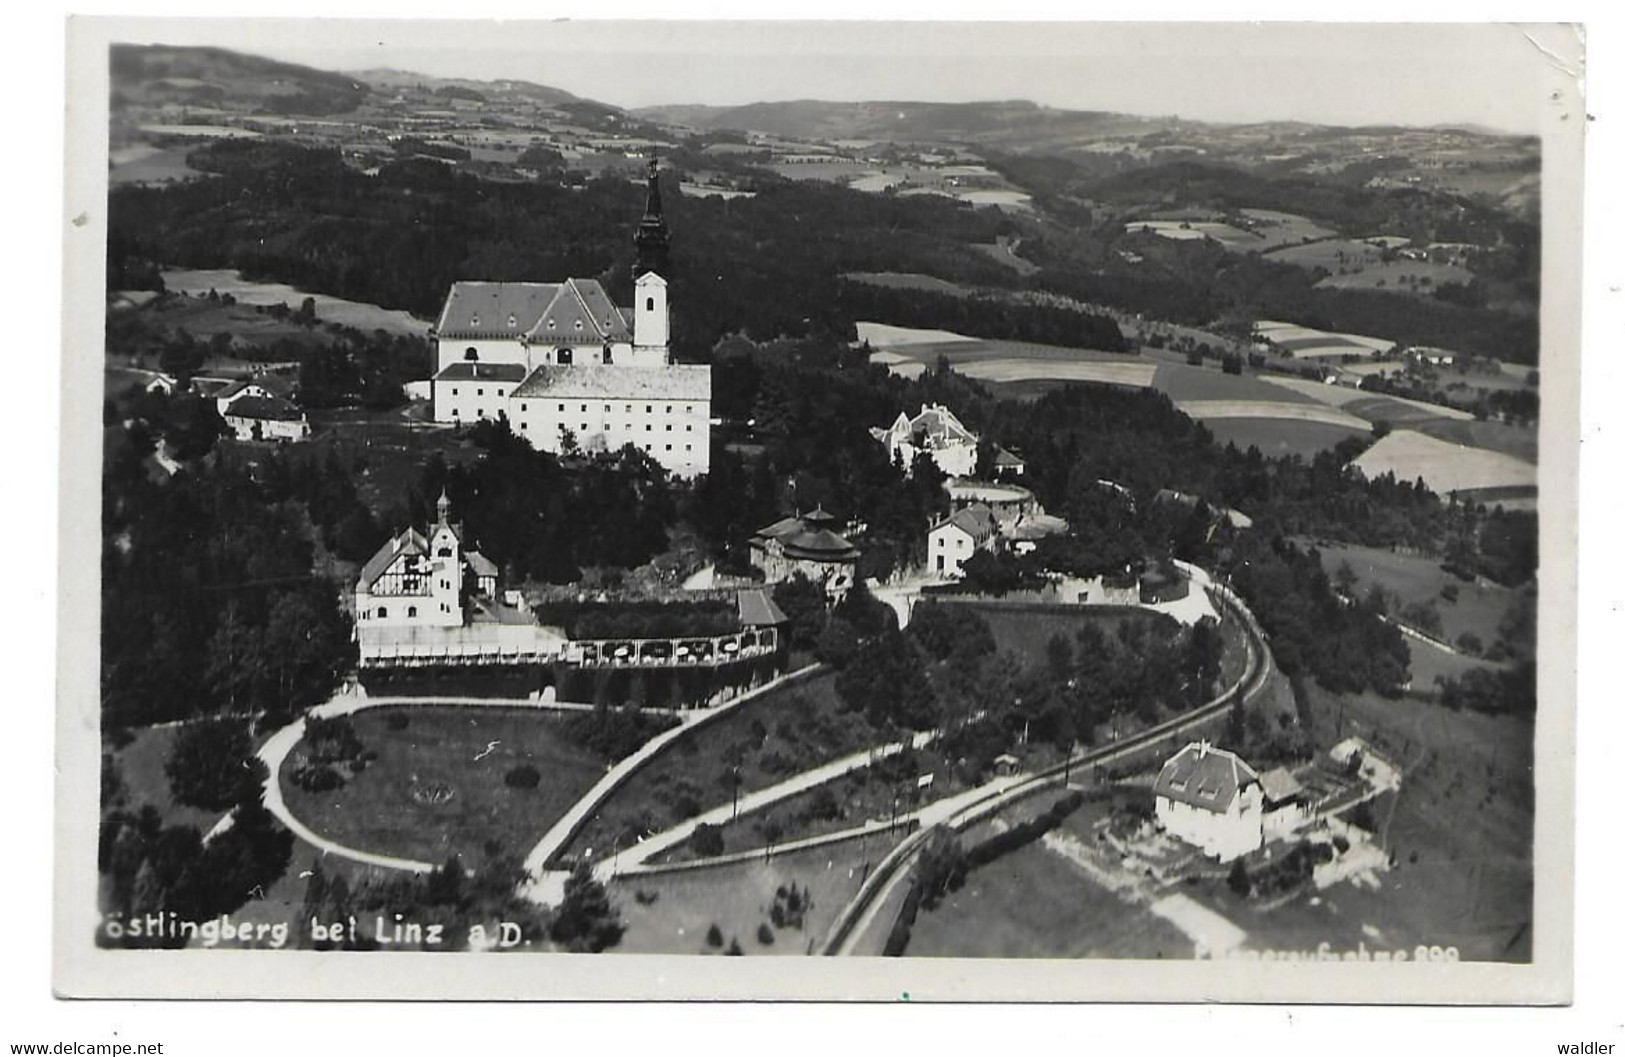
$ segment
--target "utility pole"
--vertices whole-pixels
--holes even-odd
[[[738,797],[740,782],[739,766],[735,765],[731,770],[732,778],[732,819],[737,820],[738,802]]]

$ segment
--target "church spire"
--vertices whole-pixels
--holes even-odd
[[[634,237],[637,255],[633,271],[634,281],[646,273],[654,272],[668,278],[669,260],[669,234],[664,217],[659,185],[658,159],[651,154],[648,164],[648,190],[645,210]]]
[[[449,521],[450,501],[444,487],[436,503],[437,519],[437,525],[447,525]]]

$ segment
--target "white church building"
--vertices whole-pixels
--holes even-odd
[[[709,470],[711,367],[672,363],[667,279],[669,239],[662,211],[657,167],[651,159],[646,210],[634,238],[638,249],[632,307],[617,306],[597,280],[570,278],[557,282],[455,282],[432,333],[437,343],[437,370],[432,382],[434,419],[441,423],[464,424],[505,417],[511,429],[541,451],[614,451],[633,444],[677,476],[694,477]]]

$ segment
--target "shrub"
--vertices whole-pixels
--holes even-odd
[[[691,838],[691,844],[696,854],[705,857],[715,856],[722,853],[725,846],[721,831],[719,827],[706,823],[701,823],[695,830]]]
[[[507,787],[515,789],[535,789],[539,784],[541,776],[537,768],[529,763],[518,765],[508,770],[504,777],[504,782]]]
[[[208,720],[184,726],[177,736],[165,765],[165,773],[174,797],[182,803],[210,810],[224,810],[243,802],[256,802],[267,772],[264,763],[256,758],[245,725],[227,720]]]
[[[713,922],[709,928],[706,935],[706,942],[708,946],[715,948],[720,948],[723,943],[723,937],[719,927]]]
[[[1231,890],[1239,897],[1246,899],[1252,892],[1252,883],[1243,860],[1236,859],[1228,875],[1227,882]]]
[[[759,944],[764,945],[772,945],[775,941],[775,937],[773,929],[765,922],[759,925],[757,932],[757,939]]]
[[[699,802],[694,796],[687,794],[681,794],[672,801],[671,812],[674,819],[680,822],[694,817],[700,813],[701,807]]]
[[[338,788],[346,784],[343,776],[335,769],[325,764],[307,765],[294,769],[291,776],[295,785],[306,792],[319,793]]]
[[[388,729],[394,731],[401,731],[407,729],[410,721],[409,716],[402,711],[392,711],[385,716],[385,724]]]
[[[736,937],[730,940],[729,945],[725,953],[728,956],[741,956],[745,953],[740,946]]]

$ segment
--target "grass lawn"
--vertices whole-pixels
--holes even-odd
[[[1413,604],[1432,603],[1439,613],[1445,639],[1454,644],[1467,633],[1477,636],[1486,648],[1498,640],[1500,625],[1512,608],[1526,603],[1531,591],[1463,581],[1444,571],[1436,559],[1394,553],[1384,549],[1352,545],[1323,544],[1318,546],[1323,569],[1333,577],[1345,561],[1356,576],[1355,593],[1362,596],[1378,583],[1397,602],[1396,611]],[[1439,653],[1411,640],[1412,659],[1419,659],[1423,650]],[[1440,594],[1448,586],[1454,586],[1458,600],[1449,603]],[[1508,643],[1522,652],[1533,652],[1534,642]],[[1431,675],[1426,681],[1416,680],[1418,689],[1431,688]],[[1458,659],[1447,656],[1444,663]]]
[[[846,711],[834,688],[834,673],[825,673],[793,683],[740,705],[730,713],[681,738],[617,789],[571,841],[570,850],[611,846],[617,837],[636,840],[636,835],[657,832],[699,812],[729,803],[732,797],[731,772],[737,762],[741,795],[776,784],[796,773],[840,757],[894,739],[872,727],[863,716]]]
[[[437,863],[456,853],[472,868],[484,861],[488,842],[522,856],[602,774],[608,761],[562,736],[561,717],[524,709],[415,707],[407,709],[372,709],[350,717],[363,747],[378,754],[363,771],[339,789],[313,794],[294,787],[288,776],[299,749],[289,754],[281,776],[285,799],[296,817],[325,837],[362,850]],[[541,771],[541,784],[535,789],[511,789],[503,783],[508,770],[526,762]],[[425,802],[427,791],[450,788],[452,795],[445,803]],[[405,729],[391,729],[387,722],[391,713],[408,717]]]
[[[1256,446],[1265,458],[1296,456],[1309,461],[1322,451],[1331,449],[1347,438],[1365,435],[1362,431],[1346,426],[1310,421],[1298,421],[1270,418],[1227,418],[1207,420],[1203,423],[1219,445],[1234,444],[1243,451]]]
[[[1135,609],[1111,607],[1069,607],[1036,605],[1026,606],[1008,606],[955,601],[942,603],[971,610],[988,623],[997,649],[1021,654],[1029,661],[1044,663],[1047,658],[1047,644],[1054,635],[1070,636],[1086,624],[1093,624],[1109,635],[1113,635],[1126,623],[1145,623],[1171,634],[1177,626],[1171,618]]]
[[[1328,920],[1357,921],[1370,946],[1369,924],[1391,946],[1422,943],[1457,946],[1463,959],[1526,960],[1530,954],[1533,887],[1533,727],[1526,719],[1451,711],[1439,705],[1411,700],[1388,700],[1370,694],[1333,696],[1311,684],[1309,692],[1318,740],[1328,744],[1339,732],[1362,735],[1387,752],[1404,770],[1400,792],[1374,805],[1377,821],[1387,822],[1388,849],[1398,862],[1375,892],[1342,885],[1326,891],[1321,908],[1297,902],[1267,916],[1277,924],[1260,934],[1274,944],[1277,937],[1311,933]]]
[[[1078,867],[1036,841],[971,872],[960,889],[949,893],[934,910],[919,910],[906,953],[912,957],[1190,958],[1194,952],[1192,942],[1167,922],[1123,900],[1085,875]]]
[[[207,833],[220,819],[225,812],[201,809],[182,804],[173,799],[164,767],[181,727],[171,725],[137,730],[128,745],[111,751],[128,792],[128,806],[131,811],[139,811],[142,806],[149,804],[158,810],[166,825],[194,826],[202,833]]]
[[[611,883],[610,894],[628,928],[616,950],[637,953],[721,954],[731,939],[736,939],[746,955],[805,955],[817,949],[838,912],[855,893],[865,875],[864,863],[878,864],[893,844],[882,836],[774,856],[770,860],[649,876],[626,877]],[[792,883],[810,892],[811,904],[801,928],[776,929],[772,944],[759,943],[758,928],[767,923],[777,887]],[[705,936],[713,923],[723,935],[723,948],[709,948]]]

